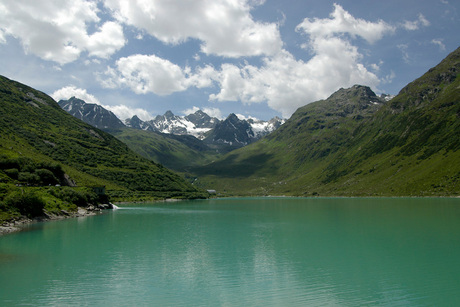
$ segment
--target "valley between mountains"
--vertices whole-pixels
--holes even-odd
[[[169,111],[150,121],[142,121],[136,115],[124,123],[108,110],[73,97],[57,102],[44,93],[4,77],[0,77],[0,129],[1,133],[0,156],[0,212],[4,219],[27,215],[75,210],[78,206],[100,202],[93,188],[103,186],[110,200],[147,200],[171,198],[209,198],[208,190],[214,190],[221,196],[257,196],[280,195],[303,196],[460,196],[460,49],[457,49],[436,66],[406,86],[394,97],[379,97],[368,87],[359,85],[339,90],[326,99],[300,107],[288,120],[277,118],[268,121],[240,118],[233,113],[222,121],[201,111],[179,117]],[[30,210],[33,203],[40,203],[40,210]]]
[[[460,109],[459,52],[458,48],[438,65],[400,91],[396,97],[376,95],[369,87],[357,85],[347,89],[340,89],[328,98],[299,108],[287,121],[275,118],[268,122],[240,119],[232,113],[223,121],[210,117],[202,111],[183,117],[176,116],[169,111],[149,122],[144,122],[134,117],[118,127],[101,127],[116,136],[141,155],[182,173],[197,187],[216,190],[223,195],[366,196],[450,196],[460,194],[460,164]],[[62,106],[70,103],[61,101]]]

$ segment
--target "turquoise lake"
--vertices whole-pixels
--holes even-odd
[[[118,209],[96,216],[35,224],[20,232],[0,237],[0,306],[287,306],[460,306],[460,199],[428,198],[234,198],[164,203],[123,205]]]

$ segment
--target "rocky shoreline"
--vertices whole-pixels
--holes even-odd
[[[61,210],[61,214],[58,215],[46,213],[42,216],[31,219],[24,216],[10,221],[4,222],[0,225],[0,236],[11,233],[16,232],[23,230],[25,226],[29,225],[33,223],[40,222],[66,219],[71,218],[90,216],[101,214],[104,210],[109,209],[113,209],[115,205],[109,204],[104,204],[96,206],[91,205],[85,208],[79,207],[77,211],[73,212],[69,212],[65,210]]]

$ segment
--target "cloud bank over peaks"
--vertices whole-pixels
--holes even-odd
[[[197,39],[201,41],[201,49],[202,53],[226,57],[233,57],[267,55],[274,54],[282,48],[282,42],[277,23],[263,23],[254,21],[249,11],[255,6],[263,3],[265,1],[229,0],[196,0],[192,1],[174,0],[167,1],[153,0],[148,1],[136,0],[129,1],[121,0],[105,0],[104,5],[110,9],[119,22],[141,29],[154,37],[167,44],[178,44],[190,39]]]
[[[25,51],[34,54],[43,59],[56,62],[62,65],[76,60],[82,52],[87,52],[91,56],[102,58],[107,58],[126,44],[122,27],[119,23],[112,21],[106,21],[101,26],[96,2],[90,2],[82,0],[66,1],[27,1],[5,0],[0,3],[0,36],[0,42],[5,42],[5,37],[9,35],[19,39]],[[90,34],[88,29],[90,25],[95,25],[96,31]]]
[[[373,43],[389,33],[393,32],[395,28],[382,21],[372,22],[354,18],[339,5],[334,5],[334,10],[328,19],[306,19],[295,28],[299,32],[305,34],[307,39],[304,46],[312,56],[308,61],[297,60],[289,51],[283,49],[262,58],[262,65],[255,66],[245,62],[239,65],[224,62],[217,68],[209,65],[195,67],[193,71],[190,67],[182,67],[155,55],[134,55],[119,59],[114,67],[110,67],[100,78],[104,86],[114,88],[124,85],[139,94],[154,93],[158,95],[167,95],[193,87],[202,88],[213,88],[218,90],[208,96],[210,101],[240,101],[245,104],[260,103],[267,103],[269,107],[281,113],[284,117],[288,117],[299,107],[311,102],[325,98],[341,87],[347,87],[357,84],[367,85],[376,90],[381,80],[374,72],[370,71],[361,63],[363,56],[352,42],[358,37],[363,37],[368,43]],[[376,71],[377,64],[370,64],[371,70]]]

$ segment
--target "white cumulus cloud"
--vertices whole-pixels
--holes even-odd
[[[245,103],[261,102],[266,101],[271,108],[282,113],[284,117],[289,117],[297,108],[306,104],[326,97],[341,87],[347,87],[356,84],[364,84],[376,89],[380,81],[376,74],[371,72],[360,62],[363,57],[356,46],[352,45],[353,38],[359,36],[372,43],[383,37],[386,33],[391,33],[396,29],[383,21],[371,22],[354,18],[339,5],[335,5],[330,18],[320,19],[306,19],[298,25],[297,30],[307,35],[309,40],[305,45],[313,54],[312,58],[306,62],[295,59],[293,55],[286,51],[280,52],[274,56],[265,58],[263,66],[259,67],[248,65],[241,67],[230,64],[223,64],[216,80],[219,85],[220,92],[216,94],[211,94],[210,99],[220,101],[239,100]]]
[[[96,104],[101,105],[100,101],[93,95],[88,93],[86,89],[77,88],[77,87],[73,85],[68,85],[70,86],[67,86],[57,90],[50,95],[55,101],[63,100],[67,100],[73,97],[83,100],[88,103],[92,103]]]
[[[181,67],[169,61],[154,55],[135,55],[119,59],[114,67],[110,67],[101,78],[101,83],[107,87],[125,86],[137,93],[154,93],[158,95],[166,95],[193,87],[202,88],[217,88],[217,91],[209,95],[210,101],[240,101],[246,104],[266,102],[270,108],[279,112],[285,117],[289,117],[297,108],[306,104],[326,97],[341,87],[347,87],[357,84],[364,84],[376,89],[381,81],[374,72],[379,67],[370,64],[371,72],[361,63],[363,56],[352,42],[356,37],[360,37],[372,44],[386,34],[393,32],[395,28],[382,21],[373,22],[354,18],[339,5],[335,5],[329,19],[306,19],[297,26],[297,31],[305,34],[307,39],[305,45],[312,56],[308,61],[297,60],[291,53],[282,49],[275,53],[264,57],[260,66],[251,65],[246,62],[242,65],[223,63],[218,68],[208,65],[193,70],[189,67]]]
[[[298,25],[297,29],[301,30],[315,38],[320,37],[324,38],[335,37],[339,34],[348,34],[354,37],[359,36],[372,43],[382,38],[384,34],[395,30],[394,27],[381,20],[377,22],[372,22],[355,18],[338,4],[334,4],[334,11],[330,14],[330,18],[321,19],[317,18],[311,19],[308,18],[304,19],[302,23]]]
[[[105,6],[110,9],[119,21],[135,27],[168,44],[178,44],[190,39],[197,39],[201,41],[201,51],[207,54],[229,57],[252,56],[277,53],[281,48],[282,44],[277,23],[263,23],[254,21],[250,13],[252,8],[263,3],[263,1],[231,0],[196,0],[192,1],[174,0],[167,1],[155,0],[146,1],[140,0],[104,0]]]
[[[109,67],[105,73],[99,76],[102,85],[108,88],[115,88],[121,86],[127,87],[138,94],[154,93],[161,96],[183,91],[192,86],[200,88],[204,87],[208,87],[212,85],[212,78],[215,73],[214,69],[210,66],[206,66],[202,68],[198,68],[196,72],[192,73],[189,67],[181,67],[167,60],[154,55],[143,55],[137,54],[121,58],[116,61],[115,67]]]
[[[72,1],[28,1],[4,0],[0,5],[0,41],[5,39],[6,35],[12,36],[21,42],[26,52],[34,54],[43,59],[56,62],[62,65],[74,61],[84,52],[88,52],[90,56],[104,58],[108,57],[125,45],[125,40],[120,23],[110,21],[100,24],[100,19],[97,14],[99,10],[95,1],[76,0]],[[97,30],[90,34],[88,29],[91,24]]]

